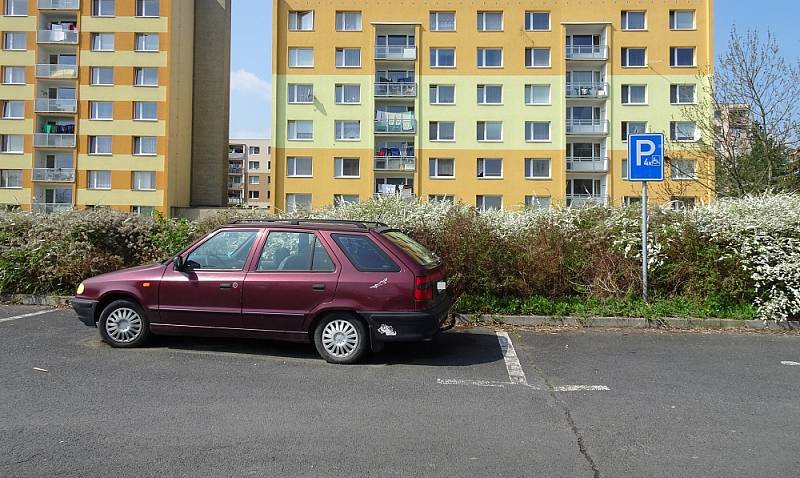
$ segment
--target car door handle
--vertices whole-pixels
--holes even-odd
[[[220,289],[228,289],[233,288],[233,284],[231,283],[220,283],[219,286]]]
[[[312,287],[313,290],[317,291],[321,291],[325,290],[325,284],[313,284]]]

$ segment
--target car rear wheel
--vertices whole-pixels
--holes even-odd
[[[367,351],[368,341],[366,330],[362,322],[352,316],[344,314],[333,314],[320,321],[315,330],[314,337],[315,345],[320,356],[330,363],[343,364],[351,364],[360,360]]]
[[[149,338],[149,323],[143,311],[139,305],[129,300],[117,300],[105,307],[99,319],[98,328],[102,339],[112,347],[129,348],[140,346]]]

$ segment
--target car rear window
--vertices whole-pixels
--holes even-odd
[[[396,231],[387,231],[383,235],[402,250],[420,265],[427,268],[436,268],[441,262],[440,258],[435,254],[419,243],[402,232]]]
[[[365,272],[397,272],[401,270],[396,263],[379,247],[366,235],[333,234],[332,237],[336,243],[341,249],[349,260],[358,271]]]

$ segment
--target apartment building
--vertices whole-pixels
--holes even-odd
[[[229,149],[228,188],[228,205],[232,207],[265,208],[269,210],[271,202],[271,193],[270,189],[271,181],[271,152],[270,139],[237,139],[230,142]]]
[[[710,191],[692,180],[697,173],[712,171],[712,161],[694,153],[683,159],[683,152],[694,148],[700,129],[682,116],[683,107],[700,102],[712,63],[712,0],[610,0],[591,2],[576,0],[503,1],[495,0],[397,0],[393,2],[344,0],[276,0],[273,4],[273,203],[277,210],[363,200],[382,195],[461,201],[482,209],[584,205],[589,201],[619,205],[640,200],[641,184],[626,181],[627,135],[640,132],[664,132],[669,140],[669,181],[650,190],[653,201],[687,200],[710,201]]]
[[[0,24],[2,35],[0,94],[0,205],[51,213],[75,208],[102,207],[147,214],[157,211],[169,216],[174,208],[226,204],[225,159],[228,124],[228,72],[230,41],[230,0],[0,0],[3,8]],[[193,171],[213,171],[219,175],[193,175]]]

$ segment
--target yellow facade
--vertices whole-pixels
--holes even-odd
[[[708,187],[714,165],[691,151],[699,133],[681,120],[687,104],[700,103],[713,62],[712,0],[643,1],[639,0],[506,2],[497,0],[435,1],[277,0],[273,3],[273,168],[272,195],[276,211],[304,205],[324,206],[341,199],[363,201],[380,194],[399,194],[428,200],[444,197],[480,207],[518,208],[527,205],[580,205],[590,201],[619,205],[641,197],[641,185],[627,181],[622,167],[628,151],[623,131],[664,132],[668,140],[667,182],[650,188],[653,202],[707,202],[713,198]]]

